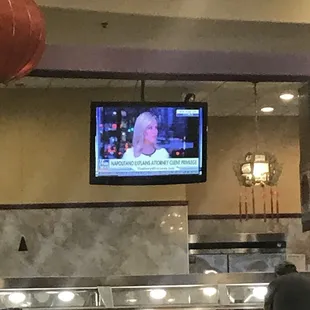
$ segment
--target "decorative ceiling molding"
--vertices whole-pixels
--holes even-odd
[[[310,54],[294,54],[235,52],[207,51],[154,50],[123,48],[112,48],[101,46],[77,46],[51,45],[47,48],[37,69],[33,71],[32,76],[51,77],[94,78],[126,79],[181,80],[212,81],[259,81],[290,82],[307,81],[310,77]]]

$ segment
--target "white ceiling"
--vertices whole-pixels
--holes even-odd
[[[89,12],[72,10],[50,9],[44,9],[47,27],[47,44],[83,45],[101,45],[119,47],[163,49],[198,50],[247,51],[282,52],[310,52],[310,42],[309,37],[310,25],[248,22],[236,21],[222,21],[199,19],[189,19],[175,18],[101,12]],[[100,23],[107,22],[108,26],[104,29]]]
[[[196,93],[196,101],[207,101],[209,104],[209,114],[217,116],[240,115],[255,115],[255,110],[253,84],[244,82],[205,82],[183,81],[146,81],[146,96],[148,90],[152,90],[152,93],[173,92],[179,94],[177,100],[183,100],[184,94],[191,92]],[[74,89],[114,89],[116,94],[124,89],[134,89],[139,95],[139,82],[135,81],[121,80],[67,79],[43,78],[27,77],[6,87],[2,85],[2,88],[45,89],[50,89],[56,91],[63,88]],[[258,93],[258,108],[269,106],[275,109],[272,115],[284,115],[291,116],[298,115],[298,90],[302,85],[299,83],[259,83],[257,87]],[[283,102],[278,96],[284,92],[289,92],[295,94],[295,99],[289,102]]]
[[[309,0],[300,0],[296,1],[292,0],[223,0],[131,0],[35,0],[38,4],[44,7],[84,10],[90,10],[100,12],[108,12],[135,15],[158,16],[203,19],[226,20],[262,21],[299,23],[310,23],[310,4]]]
[[[300,0],[298,11],[293,0],[262,0],[258,1],[240,0],[95,0],[37,0],[38,4],[42,5],[47,25],[47,44],[83,45],[100,45],[120,47],[163,49],[240,51],[287,52],[291,53],[310,52],[310,24],[298,24],[255,22],[259,20],[268,21],[310,21],[310,0]],[[253,85],[249,83],[191,82],[169,81],[147,81],[147,89],[160,92],[176,92],[180,101],[186,92],[195,92],[198,101],[208,101],[210,115],[224,116],[231,115],[255,115],[253,92]],[[30,89],[43,88],[55,91],[61,88],[113,89],[117,92],[137,87],[137,81],[32,78],[28,77],[6,88],[21,88]],[[298,101],[297,94],[300,83],[260,83],[258,87],[259,99],[259,106],[271,106],[275,108],[273,115],[298,115]],[[279,98],[279,94],[286,91],[292,92],[297,96],[292,102],[284,103]],[[106,22],[108,26],[104,29],[101,24]]]

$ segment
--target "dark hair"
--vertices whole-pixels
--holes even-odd
[[[286,261],[281,263],[275,267],[275,274],[278,276],[286,275],[287,274],[294,273],[298,272],[296,266],[292,263]]]

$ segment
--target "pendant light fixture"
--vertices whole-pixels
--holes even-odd
[[[255,110],[255,146],[253,151],[249,151],[238,161],[234,165],[234,171],[241,187],[239,198],[239,211],[240,219],[244,218],[248,219],[250,215],[255,218],[256,214],[256,199],[258,195],[261,195],[263,202],[263,209],[264,219],[266,220],[267,213],[270,213],[272,217],[279,215],[279,195],[276,187],[283,168],[278,162],[275,156],[269,152],[260,150],[260,136],[258,102],[257,83],[253,83],[254,104]],[[270,200],[270,212],[267,212],[267,200]]]

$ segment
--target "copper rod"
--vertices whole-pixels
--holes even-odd
[[[270,202],[271,218],[275,217],[274,216],[274,206],[273,195],[273,191],[271,186],[270,189]]]

